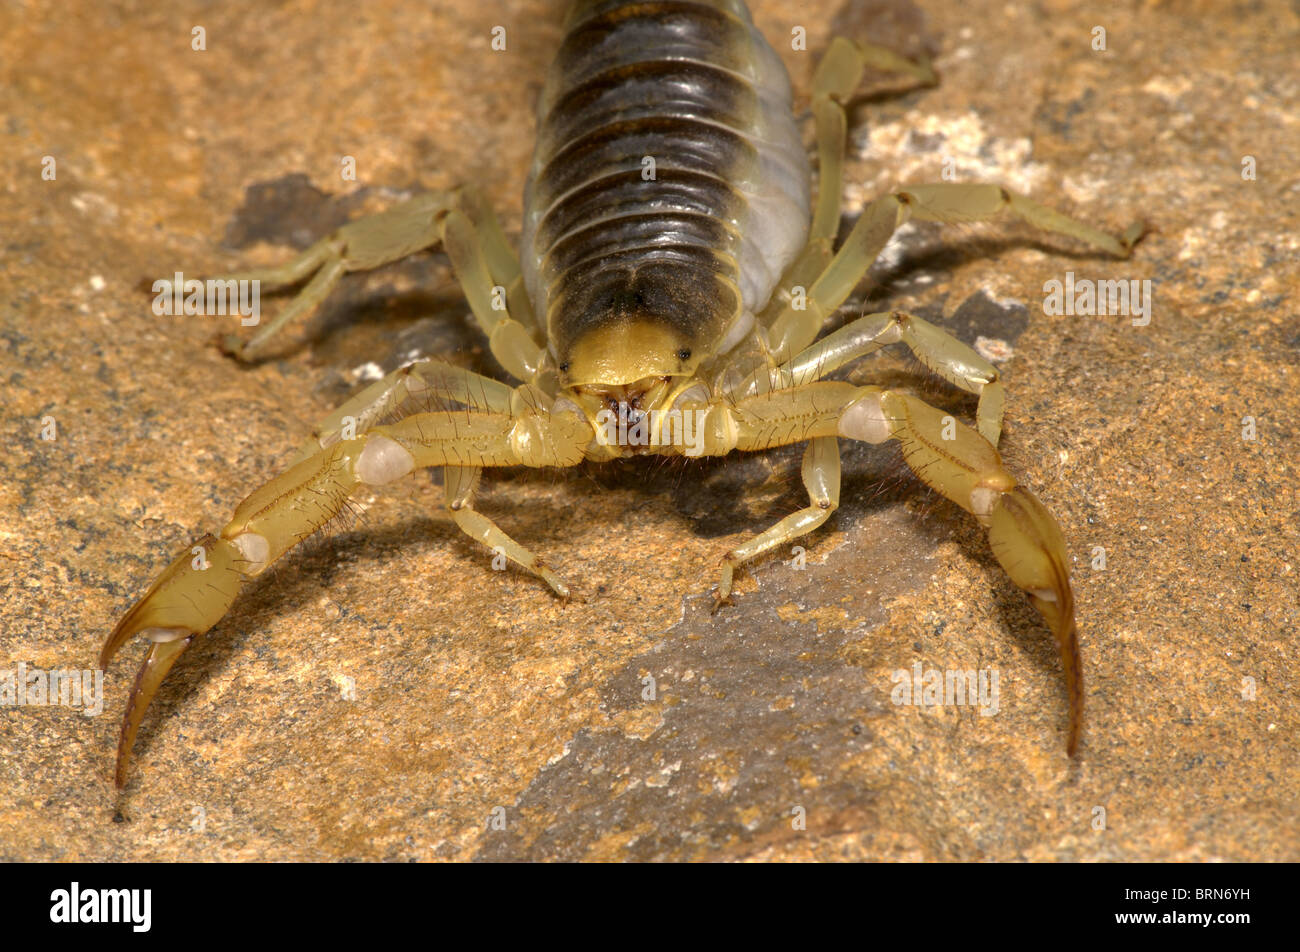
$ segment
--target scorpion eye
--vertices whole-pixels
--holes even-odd
[[[558,365],[558,370],[562,373],[567,373],[569,369],[569,362],[566,361]]]
[[[690,359],[692,351],[688,349],[682,349],[677,353],[677,357],[681,360],[685,361]]]

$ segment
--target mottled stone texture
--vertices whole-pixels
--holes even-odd
[[[787,859],[1298,860],[1296,669],[1300,321],[1296,319],[1300,29],[1295,4],[933,0],[865,5],[755,3],[805,102],[815,56],[835,29],[935,54],[942,86],[894,96],[877,80],[855,108],[848,209],[893,184],[940,179],[946,159],[958,180],[995,179],[1116,230],[1142,215],[1156,228],[1129,262],[1112,262],[1010,226],[911,229],[853,305],[912,307],[1000,357],[1009,387],[1004,457],[1060,518],[1072,557],[1087,686],[1088,728],[1077,763],[1064,756],[1065,694],[1054,646],[970,517],[918,486],[892,448],[847,447],[844,508],[807,545],[803,572],[785,554],[742,575],[737,605],[711,617],[708,594],[721,551],[801,504],[797,448],[723,463],[498,474],[487,479],[481,507],[560,566],[582,597],[561,605],[533,578],[500,571],[441,514],[442,487],[421,474],[364,497],[365,517],[282,561],[177,666],[145,723],[129,788],[118,796],[110,779],[118,719],[143,646],[130,645],[108,673],[102,717],[56,707],[0,709],[0,859]],[[4,5],[0,13],[0,368],[5,396],[0,474],[0,666],[91,667],[105,632],[177,550],[221,524],[252,487],[282,466],[313,422],[356,386],[368,361],[390,369],[417,350],[492,368],[440,254],[352,278],[262,366],[239,368],[212,345],[233,319],[155,317],[141,281],[277,262],[350,216],[384,207],[413,186],[482,185],[515,235],[533,122],[530,108],[558,39],[558,16],[547,2],[73,3]],[[893,705],[891,672],[917,665],[999,673],[999,713]],[[1151,320],[1044,314],[1042,285],[1070,270],[1079,278],[1152,280]],[[961,413],[973,402],[927,382],[917,362],[893,352],[863,361],[855,377],[914,387]],[[789,49],[793,26],[807,27],[809,53]],[[507,27],[507,52],[489,50],[494,25]],[[356,157],[358,181],[340,179],[343,155]],[[57,421],[57,440],[38,440],[43,416]],[[206,52],[190,49],[194,26],[206,28]],[[42,156],[56,159],[57,178],[42,180]]]

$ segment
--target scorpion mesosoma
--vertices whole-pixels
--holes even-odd
[[[200,559],[187,546],[116,626],[102,647],[101,668],[134,635],[151,642],[130,694],[120,735],[115,782],[124,786],[133,740],[147,706],[182,651],[223,617],[246,582],[335,517],[352,493],[428,467],[444,467],[445,507],[460,529],[542,579],[561,597],[570,592],[555,570],[473,507],[484,467],[563,467],[640,453],[717,456],[803,442],[802,478],[810,503],[723,556],[716,600],[729,601],[735,568],[823,525],[839,505],[839,440],[898,441],[906,464],[927,484],[986,526],[995,558],[1041,614],[1059,646],[1069,697],[1068,753],[1074,755],[1080,735],[1084,689],[1062,531],[1043,505],[1004,469],[998,451],[1005,391],[993,364],[922,318],[896,311],[866,314],[818,340],[822,327],[853,290],[896,229],[909,219],[968,222],[1006,214],[1123,258],[1143,231],[1139,223],[1117,238],[993,184],[944,184],[910,186],[870,202],[836,250],[848,100],[868,67],[924,84],[937,81],[931,67],[880,47],[836,37],[816,69],[811,104],[821,178],[814,206],[809,161],[794,117],[789,76],[739,0],[575,0],[567,13],[562,44],[541,92],[534,157],[526,184],[520,254],[516,258],[490,208],[472,187],[424,194],[340,228],[283,267],[233,276],[272,289],[308,281],[293,301],[245,342],[227,338],[224,346],[237,358],[253,360],[277,331],[316,306],[348,271],[372,269],[425,249],[443,248],[495,358],[520,383],[515,387],[433,359],[408,364],[367,387],[324,419],[288,469],[249,495],[219,535],[202,537]],[[906,392],[824,379],[849,362],[895,342],[904,344],[932,372],[978,398],[974,427],[945,425],[945,414]]]

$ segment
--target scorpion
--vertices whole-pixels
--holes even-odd
[[[1068,755],[1077,755],[1085,693],[1063,532],[1047,509],[1005,469],[998,451],[1005,389],[995,365],[944,330],[914,315],[896,310],[862,315],[823,337],[821,333],[898,228],[907,221],[970,222],[1004,215],[1124,258],[1145,230],[1139,221],[1117,238],[993,183],[906,186],[869,202],[837,248],[848,101],[869,67],[925,86],[938,83],[929,61],[836,36],[815,70],[811,99],[819,177],[814,205],[810,157],[801,139],[787,70],[740,0],[575,0],[568,8],[561,45],[540,93],[535,149],[523,197],[523,227],[516,256],[486,200],[471,186],[425,193],[345,225],[281,267],[232,275],[274,291],[307,282],[292,301],[244,342],[228,335],[222,346],[237,359],[254,362],[275,333],[316,308],[345,273],[377,268],[418,252],[442,248],[495,359],[519,383],[515,386],[432,358],[412,361],[358,392],[319,424],[287,470],[252,492],[221,531],[182,551],[120,620],[102,645],[101,668],[135,635],[150,643],[122,716],[115,780],[123,788],[137,729],[162,680],[190,644],[220,621],[247,582],[336,517],[353,494],[431,466],[443,468],[446,512],[460,529],[567,597],[571,590],[553,568],[474,507],[474,496],[485,467],[568,467],[642,454],[713,457],[806,442],[800,472],[809,503],[723,556],[714,607],[730,602],[736,568],[826,524],[839,504],[841,476],[839,441],[898,442],[906,465],[926,484],[986,526],[993,555],[1038,611],[1057,642],[1069,699]],[[973,429],[907,392],[828,379],[833,372],[878,349],[901,342],[935,375],[978,398]]]

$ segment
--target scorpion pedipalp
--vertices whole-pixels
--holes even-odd
[[[994,499],[988,519],[990,544],[996,558],[1013,582],[1028,593],[1031,602],[1046,622],[1056,641],[1066,679],[1070,722],[1066,752],[1072,757],[1076,755],[1082,727],[1084,696],[1073,595],[1067,565],[1064,539],[1056,521],[1037,499],[1022,487],[1018,486]]]
[[[244,555],[234,543],[208,535],[178,555],[111,631],[100,650],[99,667],[105,670],[120,648],[133,637],[142,636],[153,642],[132,686],[120,735],[115,775],[117,787],[124,787],[132,745],[145,711],[171,667],[198,634],[205,633],[225,615],[242,586]]]

